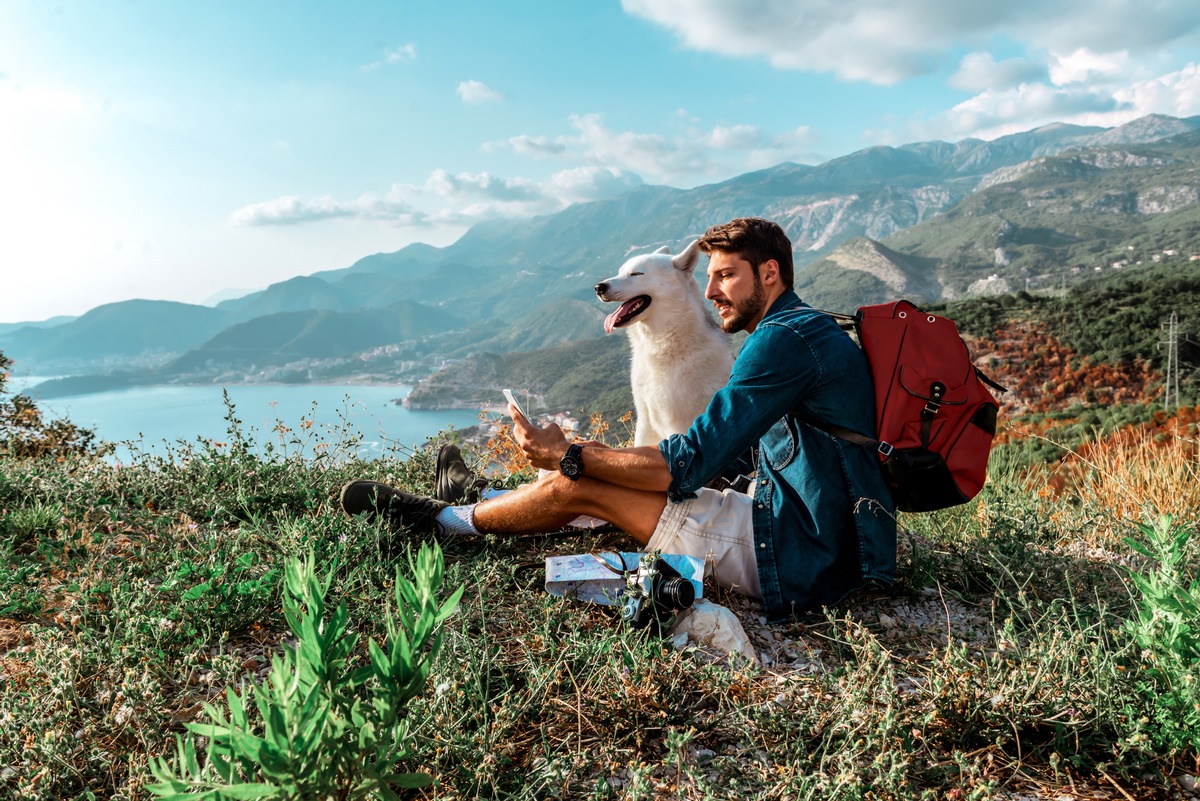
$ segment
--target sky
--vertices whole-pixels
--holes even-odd
[[[1200,114],[1200,3],[1195,0],[787,0],[392,1],[241,0],[0,0],[0,322],[37,321],[135,297],[204,304],[231,290],[248,291],[419,242],[447,246],[479,220],[527,217],[622,193],[642,183],[692,188],[786,161],[812,165],[868,146],[930,140],[988,139],[1054,122],[1114,126],[1153,112],[1183,117]]]

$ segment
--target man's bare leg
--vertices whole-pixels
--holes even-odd
[[[643,544],[648,542],[656,527],[667,501],[666,493],[622,487],[585,477],[576,482],[554,472],[525,487],[479,503],[474,510],[474,526],[480,533],[513,534],[547,532],[562,528],[581,515],[597,517],[609,522],[628,533]]]

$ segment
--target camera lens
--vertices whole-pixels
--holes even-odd
[[[671,578],[656,582],[653,591],[653,599],[656,605],[670,609],[679,609],[690,608],[695,599],[695,592],[693,584],[689,580],[682,578]]]

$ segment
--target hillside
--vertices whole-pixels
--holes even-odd
[[[507,387],[532,395],[531,412],[550,410],[601,411],[617,417],[632,409],[632,396],[629,390],[629,356],[627,339],[623,336],[604,336],[565,344],[533,352],[513,352],[505,354],[480,353],[449,365],[417,385],[404,401],[406,406],[417,409],[444,408],[477,408],[504,402],[500,389]]]
[[[430,374],[443,362],[477,353],[537,349],[593,337],[600,307],[591,288],[632,254],[667,245],[677,251],[714,223],[747,214],[777,219],[792,238],[800,292],[819,306],[844,309],[901,295],[930,302],[1073,284],[1098,272],[1200,254],[1200,120],[1156,116],[1111,129],[1052,125],[990,141],[928,142],[865,149],[815,166],[786,163],[690,190],[644,185],[614,199],[580,204],[538,218],[482,222],[446,248],[417,245],[364,257],[349,267],[283,281],[210,309],[175,303],[170,310],[139,300],[102,308],[55,327],[0,330],[0,349],[12,354],[24,372],[104,375],[120,368],[132,372],[134,381],[305,380],[357,377],[368,352],[387,348],[391,360],[373,359],[371,381]],[[424,319],[412,303],[443,310],[460,324],[429,322],[423,335],[403,325],[405,318]],[[382,312],[404,307],[397,321]]]
[[[1000,297],[975,299],[928,308],[953,316],[965,336],[978,339],[992,338],[1005,326],[1020,322],[1040,326],[1082,357],[1126,367],[1143,361],[1161,372],[1165,356],[1162,345],[1166,336],[1163,325],[1173,313],[1177,315],[1180,331],[1185,333],[1178,346],[1185,380],[1193,384],[1200,380],[1200,300],[1200,261],[1180,264],[1160,264],[1130,269],[1085,281],[1063,293],[1035,294],[1023,292]]]
[[[1139,410],[1119,419],[1127,423],[1147,419],[1161,406],[1164,363],[1162,324],[1175,312],[1183,332],[1200,332],[1200,262],[1146,266],[1087,279],[1060,294],[1019,293],[943,303],[923,303],[923,308],[955,319],[980,369],[1009,390],[999,396],[1004,422],[1017,424],[1029,417],[1056,416],[1062,425],[1076,425],[1083,417],[1097,424],[1097,412],[1107,421],[1118,407],[1135,407]],[[534,410],[569,411],[578,414],[600,411],[611,421],[633,409],[628,384],[628,354],[623,337],[603,337],[531,353],[477,354],[451,364],[418,384],[408,399],[416,408],[471,407],[499,403],[501,387],[528,389],[538,400]],[[1200,404],[1200,337],[1191,333],[1179,343],[1181,397],[1185,406]],[[864,241],[862,246],[882,257],[888,252]],[[852,306],[830,304],[832,310],[853,310]],[[847,271],[848,275],[875,277],[861,271]]]
[[[0,336],[8,335],[27,327],[31,327],[36,329],[45,328],[49,328],[66,323],[78,318],[71,316],[67,316],[58,316],[42,321],[29,321],[10,323],[0,323]]]
[[[258,317],[225,330],[204,344],[164,367],[163,375],[201,372],[209,362],[232,369],[251,369],[268,365],[280,365],[307,359],[324,359],[348,355],[383,345],[417,339],[445,332],[462,325],[459,320],[444,311],[410,301],[402,301],[383,309],[357,309],[349,312],[319,311],[286,312]]]
[[[100,306],[75,319],[50,327],[28,327],[0,336],[0,349],[26,369],[35,364],[42,373],[73,370],[85,365],[100,366],[155,365],[208,339],[230,324],[230,317],[219,309],[166,301],[130,300]]]
[[[1169,257],[1200,255],[1200,132],[1191,132],[1159,143],[1118,148],[1103,148],[1037,159],[991,174],[980,183],[980,189],[943,215],[890,237],[884,243],[897,251],[933,260],[946,298],[1035,287],[1063,276],[1073,282],[1082,274]],[[979,283],[990,279],[1003,284],[984,290]]]
[[[920,301],[933,300],[942,297],[942,288],[936,278],[936,262],[924,257],[900,253],[872,239],[860,238],[846,243],[800,272],[796,278],[795,289],[802,298],[816,307],[851,312],[856,306],[882,302],[899,297]]]
[[[577,341],[594,338],[603,331],[604,311],[597,303],[571,299],[557,299],[542,303],[532,308],[520,309],[522,313],[506,326],[484,323],[447,336],[440,349],[449,358],[461,358],[477,352],[501,353],[542,350]]]

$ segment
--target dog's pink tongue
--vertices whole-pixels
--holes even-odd
[[[616,322],[620,315],[624,307],[624,303],[623,305],[606,317],[604,323],[606,334],[612,332],[616,326]]]

